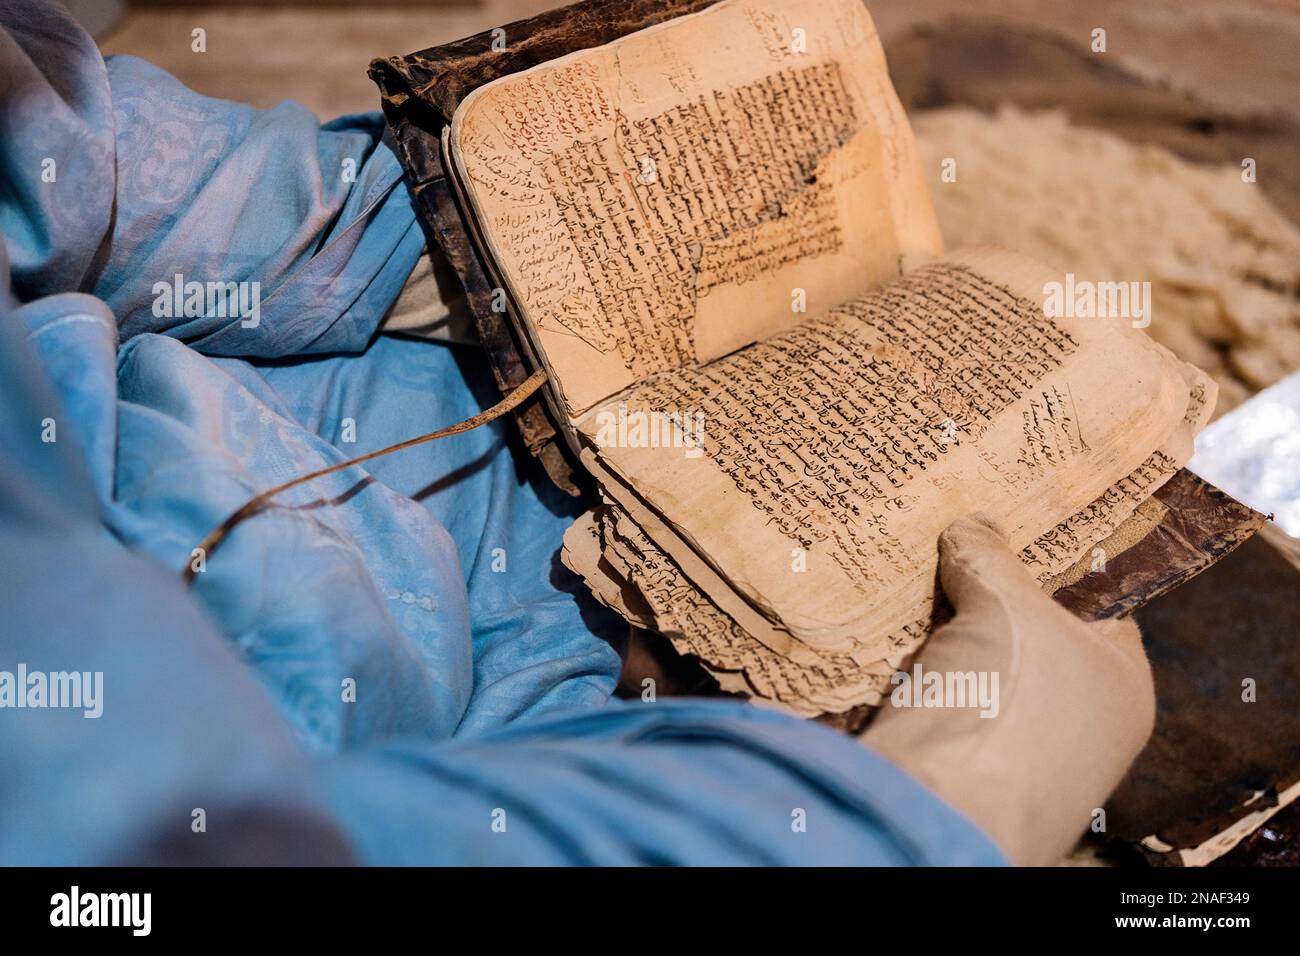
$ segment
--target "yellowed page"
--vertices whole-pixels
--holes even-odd
[[[606,466],[621,478],[755,608],[816,651],[845,653],[906,627],[933,606],[937,536],[952,519],[984,509],[1009,530],[1013,547],[1023,548],[1129,475],[1176,434],[1189,406],[1190,390],[1178,360],[1119,319],[1045,319],[1041,290],[1055,275],[1021,256],[985,250],[956,256],[911,274],[832,313],[699,369],[657,377],[589,415],[580,426]],[[609,422],[615,413],[633,420],[702,416],[703,451],[610,440]]]
[[[941,252],[941,243],[910,128],[891,85],[876,31],[860,0],[724,0],[713,7],[489,83],[468,96],[455,115],[449,139],[456,176],[480,225],[481,233],[564,409],[573,417],[651,374],[708,361],[836,306],[899,271],[899,263]]]
[[[1021,559],[1044,586],[1062,587],[1083,577],[1081,573],[1067,575],[1078,561],[1102,569],[1108,559],[1119,553],[1102,546],[1100,554],[1087,555],[1086,551],[1102,544],[1139,510],[1190,458],[1195,436],[1208,422],[1214,410],[1218,389],[1213,379],[1196,367],[1182,362],[1181,371],[1189,390],[1188,405],[1182,420],[1165,442],[1136,468],[1107,489],[1092,502],[1043,533],[1020,552]],[[1163,513],[1156,503],[1148,505],[1146,522],[1153,515],[1157,524]]]
[[[841,712],[861,704],[878,705],[890,675],[929,633],[929,625],[913,626],[874,645],[865,643],[851,655],[818,654],[762,618],[687,549],[685,573],[660,545],[681,545],[675,534],[626,493],[590,452],[583,456],[608,493],[622,492],[632,511],[608,502],[579,519],[565,536],[564,561],[586,580],[598,598],[637,625],[662,633],[680,653],[695,655],[726,689],[780,702],[792,712],[803,715]],[[1175,473],[1187,456],[1191,438],[1213,412],[1214,384],[1205,374],[1185,364],[1181,367],[1190,390],[1186,414],[1161,448],[1084,508],[1044,533],[1022,550],[1021,557],[1049,592],[1105,569],[1098,566],[1095,548],[1101,547],[1103,561],[1111,560],[1143,537],[1163,516],[1165,507],[1149,495]],[[633,513],[652,525],[655,540],[634,520]]]

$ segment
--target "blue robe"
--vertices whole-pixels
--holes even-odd
[[[585,506],[552,487],[504,421],[294,488],[231,534],[187,590],[177,577],[202,537],[254,493],[301,473],[464,419],[500,397],[477,350],[375,334],[421,252],[423,238],[377,113],[320,123],[292,102],[266,110],[201,97],[143,60],[101,57],[92,40],[53,3],[7,0],[0,16],[0,671],[102,673],[102,715],[45,707],[0,707],[0,864],[209,861],[489,864],[995,864],[1003,859],[986,837],[909,776],[858,742],[811,723],[730,701],[612,701],[623,628],[556,559],[563,530]],[[259,316],[179,309],[167,289],[188,281],[259,284]]]

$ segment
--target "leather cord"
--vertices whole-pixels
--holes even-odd
[[[260,511],[272,498],[291,488],[368,461],[435,440],[466,432],[492,421],[513,410],[538,390],[547,380],[546,371],[539,369],[497,404],[464,421],[424,435],[409,439],[385,448],[302,475],[262,492],[250,499],[203,539],[180,577],[186,586],[192,583],[196,575],[194,558],[200,556],[206,562],[207,558],[238,524]]]

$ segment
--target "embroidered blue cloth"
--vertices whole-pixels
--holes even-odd
[[[265,111],[199,96],[140,59],[102,56],[59,6],[33,0],[0,3],[0,183],[0,635],[0,863],[73,864],[141,861],[439,863],[1002,863],[1001,855],[980,832],[900,770],[854,741],[810,723],[728,701],[613,702],[621,627],[556,560],[562,533],[583,506],[551,486],[504,421],[297,487],[233,531],[186,590],[178,579],[198,541],[253,494],[288,478],[469,417],[500,397],[477,350],[375,334],[422,250],[423,239],[377,113],[325,123],[290,102]],[[195,283],[230,291],[229,301],[190,296]]]

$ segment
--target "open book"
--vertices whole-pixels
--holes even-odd
[[[478,297],[507,318],[522,363],[548,371],[547,412],[566,451],[599,485],[601,503],[566,535],[564,558],[605,604],[699,658],[724,688],[771,700],[802,714],[836,713],[879,701],[893,673],[933,628],[944,609],[935,585],[938,535],[953,519],[980,509],[1001,523],[1033,572],[1050,588],[1104,567],[1107,550],[1160,522],[1149,500],[1191,454],[1193,437],[1213,410],[1214,384],[1119,318],[1047,318],[1044,294],[1067,278],[1010,252],[984,249],[944,256],[924,174],[872,23],[860,0],[722,0],[552,59],[525,42],[521,67],[457,95],[434,159],[399,138],[419,190],[421,161],[435,165],[442,209],[463,225],[483,268]],[[404,110],[408,94],[388,91],[387,107]]]

